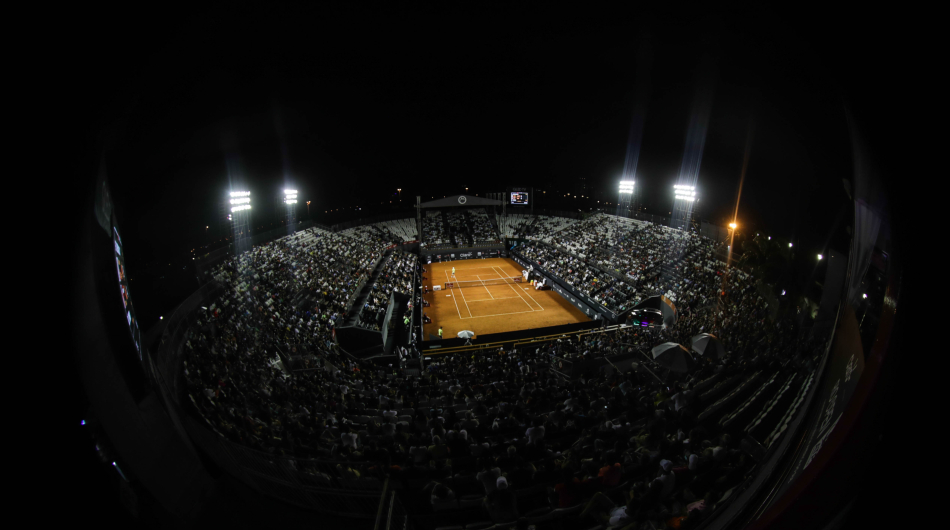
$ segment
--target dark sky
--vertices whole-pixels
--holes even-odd
[[[872,50],[842,17],[799,23],[772,14],[693,12],[671,17],[640,13],[539,13],[526,9],[493,13],[435,12],[411,8],[321,11],[266,7],[247,10],[229,4],[116,27],[105,14],[89,13],[89,40],[75,50],[75,66],[91,87],[85,101],[94,148],[102,149],[125,237],[132,270],[183,257],[192,248],[210,242],[230,177],[253,192],[256,226],[274,222],[274,198],[287,183],[300,191],[301,208],[308,199],[316,220],[329,224],[344,219],[344,214],[322,215],[327,210],[385,211],[397,187],[406,203],[423,196],[500,191],[509,186],[531,186],[551,193],[535,195],[536,206],[554,208],[597,207],[596,200],[613,201],[627,154],[630,125],[641,87],[648,87],[636,180],[642,202],[654,213],[669,211],[697,93],[709,99],[709,122],[699,175],[699,216],[722,223],[732,214],[747,141],[751,151],[738,217],[742,225],[822,248],[846,199],[841,182],[852,170],[845,106],[872,97],[863,83]],[[576,190],[580,177],[589,184],[595,200],[554,198]]]

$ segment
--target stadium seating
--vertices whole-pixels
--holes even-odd
[[[266,455],[292,457],[298,481],[315,487],[378,491],[386,477],[408,505],[408,512],[428,517],[418,528],[458,527],[474,529],[496,527],[482,507],[482,498],[494,499],[498,476],[505,476],[523,522],[540,526],[561,520],[594,527],[598,509],[579,514],[598,491],[616,506],[633,497],[642,508],[629,519],[659,527],[672,517],[686,515],[684,505],[705,498],[707,507],[686,517],[702,520],[753,470],[756,462],[740,449],[739,438],[748,436],[767,447],[783,436],[814,379],[814,371],[791,359],[813,358],[819,345],[801,339],[794,322],[768,322],[763,302],[748,273],[725,269],[714,258],[715,244],[696,235],[683,235],[642,222],[602,215],[585,220],[512,215],[498,224],[503,236],[522,230],[536,234],[518,251],[612,310],[624,310],[654,292],[676,297],[680,320],[670,329],[618,326],[489,351],[445,353],[414,377],[404,370],[351,360],[336,346],[333,335],[353,296],[393,242],[405,241],[412,226],[403,220],[358,227],[335,233],[313,229],[255,248],[213,271],[227,292],[189,321],[182,352],[184,385],[194,413],[217,435]],[[644,355],[658,342],[688,344],[692,335],[713,331],[727,349],[724,359],[698,357],[698,368],[688,374],[669,373]],[[394,290],[411,292],[416,256],[395,252],[383,263],[359,321],[370,327]],[[560,362],[581,366],[600,358],[628,360],[633,355],[644,368],[554,373]],[[447,218],[474,238],[494,229],[483,209]],[[425,212],[423,241],[437,246],[450,240],[441,211]],[[718,296],[724,278],[729,285],[728,296]]]

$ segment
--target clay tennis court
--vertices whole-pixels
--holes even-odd
[[[466,330],[474,332],[477,337],[481,335],[581,322],[590,320],[586,315],[553,290],[537,291],[528,283],[515,282],[512,278],[521,278],[523,269],[515,262],[507,258],[488,258],[426,264],[423,283],[429,287],[429,293],[424,297],[432,304],[424,310],[433,322],[424,325],[425,341],[432,335],[438,336],[438,329],[442,325],[444,338],[456,338],[459,331]],[[438,285],[444,287],[448,282],[476,282],[452,289],[433,291],[433,286]],[[450,277],[453,265],[457,272],[454,280]],[[482,281],[494,283],[505,282],[495,285],[481,285]]]

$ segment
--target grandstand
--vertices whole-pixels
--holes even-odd
[[[423,218],[423,244],[428,248],[451,248],[453,244],[447,224],[443,216],[443,212],[439,210],[428,210]]]
[[[793,319],[760,325],[771,317],[753,275],[720,262],[717,241],[646,222],[599,213],[581,219],[513,214],[493,224],[485,208],[427,210],[423,226],[424,242],[458,248],[501,236],[520,238],[510,254],[537,268],[523,273],[510,257],[425,264],[414,251],[411,219],[373,223],[335,231],[314,227],[258,246],[213,268],[213,287],[181,320],[179,379],[188,430],[225,470],[242,466],[219,455],[241,453],[247,465],[277,469],[263,487],[291,484],[308,493],[289,502],[334,513],[334,507],[315,499],[339,497],[342,506],[366,495],[399,506],[414,527],[427,530],[464,524],[487,528],[510,517],[481,504],[507,490],[518,505],[515,518],[540,528],[582,528],[598,521],[608,503],[635,502],[623,522],[659,527],[677,518],[697,526],[724,511],[760,469],[763,455],[778,449],[815,388],[825,337],[805,335]],[[673,324],[631,322],[627,317],[638,303],[659,294],[677,307]],[[359,356],[340,333],[347,328],[380,334],[390,329],[394,338],[381,354]],[[468,345],[460,339],[428,340],[438,327],[446,328],[449,337],[478,323],[495,325],[501,340],[482,332]],[[686,372],[650,352],[656,344],[669,342],[683,345],[692,362]],[[700,333],[712,333],[721,357],[689,347]],[[601,325],[584,314],[581,301],[609,310]],[[452,325],[437,308],[454,303],[460,320]],[[529,279],[552,281],[561,291],[535,291]],[[524,305],[493,320],[492,305]],[[527,314],[536,329],[518,329],[516,313]],[[545,327],[566,322],[586,325],[550,333]]]
[[[381,229],[388,231],[395,236],[397,242],[406,242],[419,240],[416,227],[415,221],[409,218],[391,221],[387,221],[375,224]]]
[[[471,518],[488,517],[474,501],[495,489],[483,477],[504,474],[519,503],[519,511],[538,523],[558,519],[579,520],[579,509],[592,492],[555,496],[549,504],[546,491],[599,474],[597,491],[619,500],[630,492],[643,503],[659,507],[705,499],[708,509],[689,517],[707,517],[755,467],[755,462],[739,448],[738,439],[747,435],[766,448],[776,443],[814,378],[815,344],[801,341],[792,325],[750,329],[738,313],[765,314],[750,276],[713,260],[714,243],[698,235],[683,235],[646,223],[599,214],[582,221],[552,217],[512,216],[501,228],[506,235],[515,227],[538,227],[538,239],[515,249],[581,293],[620,314],[650,294],[667,293],[686,316],[672,329],[634,328],[622,324],[545,338],[528,337],[508,344],[481,346],[476,357],[464,353],[475,346],[456,346],[429,355],[428,376],[412,383],[408,348],[395,375],[366,366],[358,372],[336,370],[353,362],[332,338],[359,286],[369,293],[355,318],[357,326],[378,331],[389,296],[395,291],[414,292],[418,262],[412,253],[385,254],[387,246],[405,241],[391,222],[333,232],[314,228],[260,247],[219,267],[215,276],[227,289],[190,323],[182,369],[194,410],[222,439],[266,453],[277,451],[293,459],[301,480],[339,489],[380,490],[384,479],[371,460],[353,461],[353,455],[388,449],[393,464],[444,467],[453,478],[441,484],[451,493],[417,498],[429,481],[403,478],[403,502],[410,513],[434,513],[417,520],[422,527]],[[713,331],[731,353],[722,359],[697,357],[701,367],[690,374],[674,374],[644,353],[660,341],[687,343],[699,331]],[[427,211],[424,233],[432,244],[443,244],[450,235],[463,238],[491,229],[483,210],[464,212]],[[734,291],[721,306],[716,295],[724,273]],[[227,359],[245,375],[225,375],[212,359]],[[556,473],[558,457],[570,449],[575,466]],[[241,421],[225,412],[239,404],[248,412]],[[533,397],[529,404],[504,397],[515,391]],[[393,445],[396,433],[406,438],[404,449]],[[234,389],[221,388],[222,377],[228,377]],[[486,396],[485,381],[499,381]],[[499,456],[491,466],[484,463],[487,455]],[[335,467],[322,462],[350,460]],[[597,376],[582,377],[597,365]],[[636,517],[648,522],[649,510]]]

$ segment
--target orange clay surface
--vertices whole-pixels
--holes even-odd
[[[425,341],[432,335],[437,336],[439,327],[443,327],[443,339],[456,338],[459,331],[466,330],[474,332],[475,336],[581,322],[591,320],[554,290],[537,291],[528,283],[516,283],[484,286],[480,285],[437,291],[433,291],[433,285],[443,286],[453,280],[451,276],[453,265],[456,270],[455,281],[487,280],[520,277],[522,269],[516,262],[507,258],[487,258],[426,264],[423,284],[427,286],[429,291],[424,297],[431,305],[422,309],[433,321],[424,325]]]

